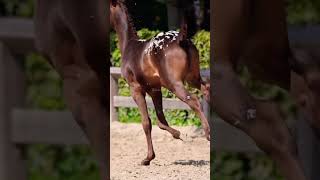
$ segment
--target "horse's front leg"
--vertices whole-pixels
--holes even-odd
[[[149,165],[151,160],[155,159],[155,155],[153,147],[151,134],[152,126],[150,116],[149,118],[146,102],[145,97],[146,93],[138,83],[132,82],[134,83],[130,83],[131,96],[132,96],[138,107],[140,111],[142,119],[142,123],[144,131],[146,136],[148,148],[148,152],[147,157],[140,163],[143,165]]]
[[[147,93],[151,96],[151,97],[153,101],[155,107],[156,113],[158,120],[158,125],[160,129],[165,130],[172,134],[172,136],[176,139],[180,139],[180,133],[179,131],[175,129],[170,127],[165,118],[163,111],[162,97],[161,88],[155,88],[149,91],[152,91]]]

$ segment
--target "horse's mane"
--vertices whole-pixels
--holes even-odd
[[[118,2],[117,0],[118,4],[123,11],[124,11],[127,16],[128,26],[132,27],[130,28],[132,32],[130,32],[138,37],[137,34],[136,29],[134,25],[133,19],[132,19],[130,14],[128,10],[126,5],[125,0],[118,0]]]

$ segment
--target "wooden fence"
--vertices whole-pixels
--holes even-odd
[[[87,140],[82,132],[73,120],[70,112],[50,112],[39,110],[34,110],[26,109],[25,102],[26,83],[23,66],[23,55],[34,51],[34,31],[32,21],[28,19],[0,18],[0,180],[23,180],[27,179],[26,170],[26,164],[22,152],[24,145],[37,143],[70,145],[71,144],[87,144]],[[260,152],[249,138],[241,132],[231,127],[222,121],[214,118],[213,129],[214,127],[213,145],[215,150],[221,151],[248,152]],[[115,79],[119,78],[119,69],[112,69],[110,81],[112,100],[111,119],[116,120],[116,114],[115,107],[130,106],[131,108],[134,104],[131,99],[117,96],[117,84]],[[306,45],[310,45],[310,42],[315,43],[320,42],[320,30],[313,30],[313,37],[307,30],[301,29],[295,29],[291,34],[295,34],[292,43],[297,43]],[[311,162],[306,156],[302,155],[304,161],[307,167],[312,167],[310,171],[311,176],[317,172],[314,161]],[[166,108],[189,108],[181,104],[178,106],[167,98],[164,102]],[[317,140],[314,137],[306,154],[314,149]],[[305,134],[310,132],[302,131],[300,139],[304,140]],[[319,178],[315,176],[315,179]]]

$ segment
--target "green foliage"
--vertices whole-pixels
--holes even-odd
[[[5,9],[8,15],[11,15],[23,17],[32,17],[32,16],[34,12],[34,0],[1,0],[3,1],[5,5]]]
[[[215,153],[211,153],[211,158],[214,164],[211,169],[211,175],[212,173],[211,179],[228,180],[284,180],[279,174],[276,167],[270,159],[261,154],[247,153],[232,153],[222,152],[217,154]]]
[[[94,157],[90,156],[91,152],[86,146],[70,146],[64,147],[60,146],[38,145],[34,145],[27,150],[27,155],[30,160],[28,161],[29,173],[29,178],[33,180],[41,180],[45,179],[54,180],[84,180],[88,179],[97,180],[99,179],[99,174],[97,170],[97,166]]]
[[[203,68],[209,68],[210,66],[210,32],[209,32],[202,30],[195,34],[195,35],[193,39],[193,42],[197,48],[199,52],[200,58],[200,67]]]
[[[164,113],[169,124],[174,125],[195,125],[199,126],[201,124],[200,121],[193,111],[187,110],[165,110]],[[210,33],[205,31],[199,31],[192,39],[199,51],[200,59],[200,64],[202,68],[209,68],[210,52]],[[134,122],[141,122],[141,118],[137,108],[119,108],[118,110],[120,122],[127,122],[125,123]],[[118,44],[118,40],[115,34],[111,34],[110,38],[111,40],[110,44],[112,57],[112,64],[117,67],[121,66],[121,55],[119,50],[116,45]],[[121,77],[118,82],[119,91],[119,95],[124,96],[130,96],[130,92],[129,87],[125,80]],[[140,29],[137,33],[140,38],[145,39],[149,39],[153,37],[159,33],[159,31],[154,31],[146,29]],[[176,98],[176,96],[171,92],[164,88],[161,89],[164,98]],[[200,97],[201,93],[197,90],[187,86],[189,91],[196,94]],[[149,110],[150,115],[151,119],[156,120],[156,115],[154,110]],[[155,123],[155,121],[152,122]]]
[[[63,99],[62,82],[59,76],[55,70],[51,68],[51,67],[42,57],[35,54],[32,54],[27,57],[26,64],[26,68],[27,80],[28,86],[27,101],[30,107],[39,108],[49,110],[61,110],[65,109],[65,105]]]
[[[318,0],[288,0],[288,4],[287,9],[288,13],[288,17],[287,19],[289,24],[315,24],[320,22],[320,1]]]

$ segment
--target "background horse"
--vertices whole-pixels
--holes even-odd
[[[183,83],[186,81],[191,85],[205,92],[206,97],[209,98],[209,86],[200,78],[199,57],[197,49],[187,37],[186,26],[182,27],[180,33],[173,31],[159,34],[151,40],[142,40],[138,38],[136,31],[132,23],[125,5],[123,1],[113,0],[110,6],[110,21],[111,25],[115,30],[118,36],[120,49],[122,57],[122,62],[121,71],[123,76],[129,84],[132,96],[139,108],[142,118],[142,124],[146,135],[148,147],[148,153],[146,158],[142,161],[141,165],[149,165],[151,160],[155,158],[155,154],[153,148],[151,136],[151,131],[152,127],[150,118],[147,109],[145,97],[147,92],[151,96],[156,110],[156,114],[158,118],[158,125],[161,129],[166,130],[176,139],[180,139],[180,132],[170,127],[167,122],[163,113],[162,98],[161,87],[165,87],[171,91],[181,100],[189,105],[196,113],[200,118],[207,139],[210,140],[210,131],[208,122],[205,116],[201,105],[197,97],[189,93],[185,88]]]
[[[256,0],[258,1],[236,0],[224,1],[222,0],[215,0],[212,4],[214,14],[212,21],[214,36],[214,63],[211,77],[215,86],[213,96],[213,108],[222,119],[245,132],[255,141],[257,145],[273,159],[286,179],[293,180],[301,180],[306,179],[297,155],[296,145],[289,132],[279,108],[276,104],[270,101],[263,101],[252,97],[240,82],[236,75],[235,68],[240,63],[246,65],[250,73],[256,78],[275,85],[292,92],[293,97],[297,100],[299,107],[303,109],[310,114],[317,123],[312,123],[313,127],[320,127],[319,104],[319,66],[313,58],[301,58],[294,56],[289,46],[286,19],[285,4],[285,0]]]
[[[84,1],[72,0],[60,0],[50,1],[36,0],[36,6],[35,23],[36,43],[39,50],[50,62],[60,75],[63,80],[65,98],[67,106],[71,111],[75,119],[87,136],[91,144],[92,148],[98,159],[102,178],[104,180],[109,178],[109,150],[107,146],[109,143],[108,131],[109,129],[107,123],[109,122],[107,113],[109,101],[107,97],[109,90],[107,87],[109,72],[107,57],[108,24],[107,21],[107,1],[103,0]]]

